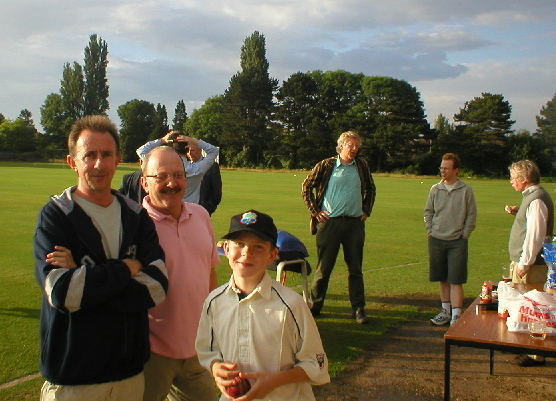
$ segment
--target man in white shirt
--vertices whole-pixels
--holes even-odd
[[[535,162],[524,160],[512,164],[509,169],[511,186],[517,191],[521,192],[523,196],[521,206],[505,206],[505,212],[515,216],[510,235],[509,246],[512,274],[512,281],[516,283],[541,284],[546,283],[547,269],[541,254],[545,236],[553,234],[554,212],[554,206],[551,198],[547,191],[539,185],[540,181],[540,172]],[[516,364],[523,367],[544,365],[546,362],[544,357],[532,355],[520,355],[515,358]]]
[[[172,145],[180,155],[183,162],[187,180],[187,186],[183,200],[187,202],[199,204],[201,184],[204,175],[209,169],[215,161],[219,154],[218,148],[204,141],[181,134],[177,131],[171,131],[162,138],[148,142],[135,151],[142,160],[153,149],[161,145]],[[205,151],[205,157],[197,162],[190,161],[187,157],[188,146],[195,146]],[[182,147],[181,145],[187,145]]]
[[[531,161],[525,160],[514,163],[510,168],[510,181],[513,188],[522,193],[523,198],[520,206],[506,206],[506,212],[516,216],[511,230],[509,244],[510,258],[512,262],[513,282],[533,284],[545,284],[547,268],[541,255],[542,247],[545,236],[553,234],[554,212],[554,207],[552,199],[546,190],[540,186],[540,173],[536,164]]]

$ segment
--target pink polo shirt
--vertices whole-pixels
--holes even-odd
[[[155,210],[149,203],[150,197],[146,196],[143,201],[143,206],[154,221],[161,245],[164,250],[169,284],[167,297],[162,303],[149,310],[150,339],[151,351],[160,355],[176,359],[184,359],[196,355],[195,340],[203,303],[209,293],[210,270],[220,262],[209,215],[203,207],[197,204],[183,202],[182,213],[178,221]]]

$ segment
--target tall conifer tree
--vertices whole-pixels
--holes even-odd
[[[246,38],[241,49],[240,64],[242,71],[237,73],[231,78],[229,87],[224,94],[224,110],[223,121],[224,127],[221,139],[222,145],[227,145],[228,159],[232,164],[243,166],[256,166],[264,163],[264,152],[272,142],[272,131],[270,127],[270,122],[274,107],[273,96],[279,82],[268,75],[269,64],[266,58],[265,36],[256,31],[252,35]]]
[[[109,97],[109,87],[107,83],[106,71],[108,63],[107,57],[108,55],[108,48],[105,41],[93,34],[90,37],[89,45],[84,49],[84,77],[85,75],[83,114],[85,115],[104,114],[109,108],[108,95]]]

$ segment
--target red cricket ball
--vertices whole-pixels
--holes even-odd
[[[226,390],[227,390],[228,394],[234,398],[237,398],[242,396],[248,392],[250,390],[251,386],[248,380],[240,378],[239,376],[238,376],[233,379],[232,385],[228,386]]]

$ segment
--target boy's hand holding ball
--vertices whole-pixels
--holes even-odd
[[[247,379],[243,379],[237,376],[232,380],[232,384],[227,387],[227,392],[231,397],[236,398],[240,397],[244,395],[251,389],[251,385]]]

